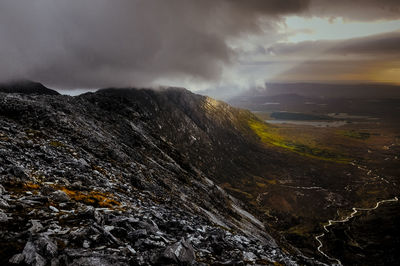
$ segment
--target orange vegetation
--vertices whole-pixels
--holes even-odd
[[[30,183],[32,182],[28,182],[23,184],[23,188],[27,190],[35,190],[39,189],[39,185],[38,184]]]
[[[77,191],[73,191],[68,189],[64,187],[60,187],[62,188],[57,188],[64,192],[73,200],[87,204],[100,207],[107,208],[111,208],[115,206],[119,206],[120,204],[119,202],[111,198],[113,194],[107,193],[103,193],[95,191],[85,192]]]

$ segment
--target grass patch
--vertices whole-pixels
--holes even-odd
[[[340,134],[346,137],[349,137],[354,139],[365,140],[370,138],[371,134],[368,132],[359,132],[352,130],[348,131],[339,131]]]
[[[260,121],[253,119],[248,120],[248,124],[254,133],[258,136],[262,142],[266,144],[270,144],[276,146],[284,146],[284,144],[282,144],[286,141],[280,136],[277,128],[268,126],[268,125]]]
[[[261,142],[267,145],[271,145],[283,148],[304,156],[322,160],[326,160],[335,162],[340,163],[347,163],[351,160],[338,153],[328,149],[310,146],[305,144],[286,139],[279,134],[278,128],[268,125],[262,122],[255,119],[251,119],[247,122],[249,126],[256,135],[260,138]]]
[[[304,113],[284,112],[273,112],[270,116],[275,119],[288,120],[308,121],[312,121],[329,120],[333,120],[333,118],[325,115],[309,114]]]

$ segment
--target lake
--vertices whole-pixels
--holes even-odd
[[[347,121],[310,121],[290,120],[265,120],[265,122],[272,124],[286,124],[301,125],[317,127],[338,127],[343,126],[347,124]]]

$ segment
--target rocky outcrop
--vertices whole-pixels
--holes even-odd
[[[75,97],[56,95],[0,94],[0,264],[57,265],[158,265],[172,264],[189,265],[223,264],[232,265],[280,263],[290,265],[301,263],[314,263],[298,254],[286,254],[268,233],[261,222],[244,210],[241,202],[229,195],[217,185],[172,143],[162,136],[163,126],[170,125],[169,130],[173,127],[175,118],[184,112],[191,112],[186,104],[179,110],[164,99],[172,92],[157,92],[146,90],[125,90],[117,92],[103,91]],[[188,92],[172,90],[175,96],[186,97],[195,104],[203,99]],[[177,121],[184,121],[188,117],[183,115]],[[175,128],[177,137],[181,134],[179,128]],[[160,115],[160,110],[173,112]]]

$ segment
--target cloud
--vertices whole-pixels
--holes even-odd
[[[300,55],[307,58],[311,56],[336,56],[355,56],[364,56],[369,58],[374,57],[400,57],[400,31],[391,32],[364,37],[342,40],[327,40],[307,41],[296,43],[280,43],[270,46],[266,51],[282,58],[284,57]]]
[[[89,88],[113,86],[145,86],[175,81],[182,84],[186,81],[194,82],[217,81],[223,76],[230,76],[228,69],[244,54],[255,47],[262,50],[260,43],[268,43],[276,41],[282,36],[278,33],[278,24],[283,21],[283,17],[296,14],[306,16],[341,16],[357,19],[367,19],[398,18],[399,1],[379,0],[348,1],[306,0],[172,0],[46,0],[1,0],[0,8],[0,81],[22,78],[36,80],[60,88]],[[257,35],[262,37],[254,39]]]
[[[91,87],[145,85],[165,79],[217,80],[220,76],[224,67],[230,64],[235,55],[229,42],[243,34],[260,31],[258,19],[262,16],[268,18],[297,12],[307,7],[308,0],[273,1],[251,0],[246,1],[232,0],[204,0],[200,1],[176,0],[161,1],[153,0],[30,0],[1,0],[0,5],[0,80],[21,78],[34,79],[57,87]]]
[[[351,39],[337,44],[333,48],[329,50],[330,53],[341,54],[365,55],[370,57],[373,56],[388,56],[392,57],[395,56],[400,57],[400,31],[370,36],[362,38]]]
[[[349,20],[369,21],[374,20],[387,20],[400,19],[400,1],[396,0],[323,0],[311,0],[309,8],[307,12],[308,15],[326,17],[342,17]]]
[[[274,79],[284,81],[297,81],[295,80],[311,81],[315,80],[320,81],[326,80],[331,81],[337,80],[342,81],[346,80],[390,82],[399,83],[400,65],[400,31],[393,32],[365,37],[346,40],[322,41],[308,41],[297,43],[285,43],[279,44],[269,47],[268,51],[272,52],[278,63],[291,65],[290,68],[277,75]],[[267,61],[272,60],[270,56]]]

